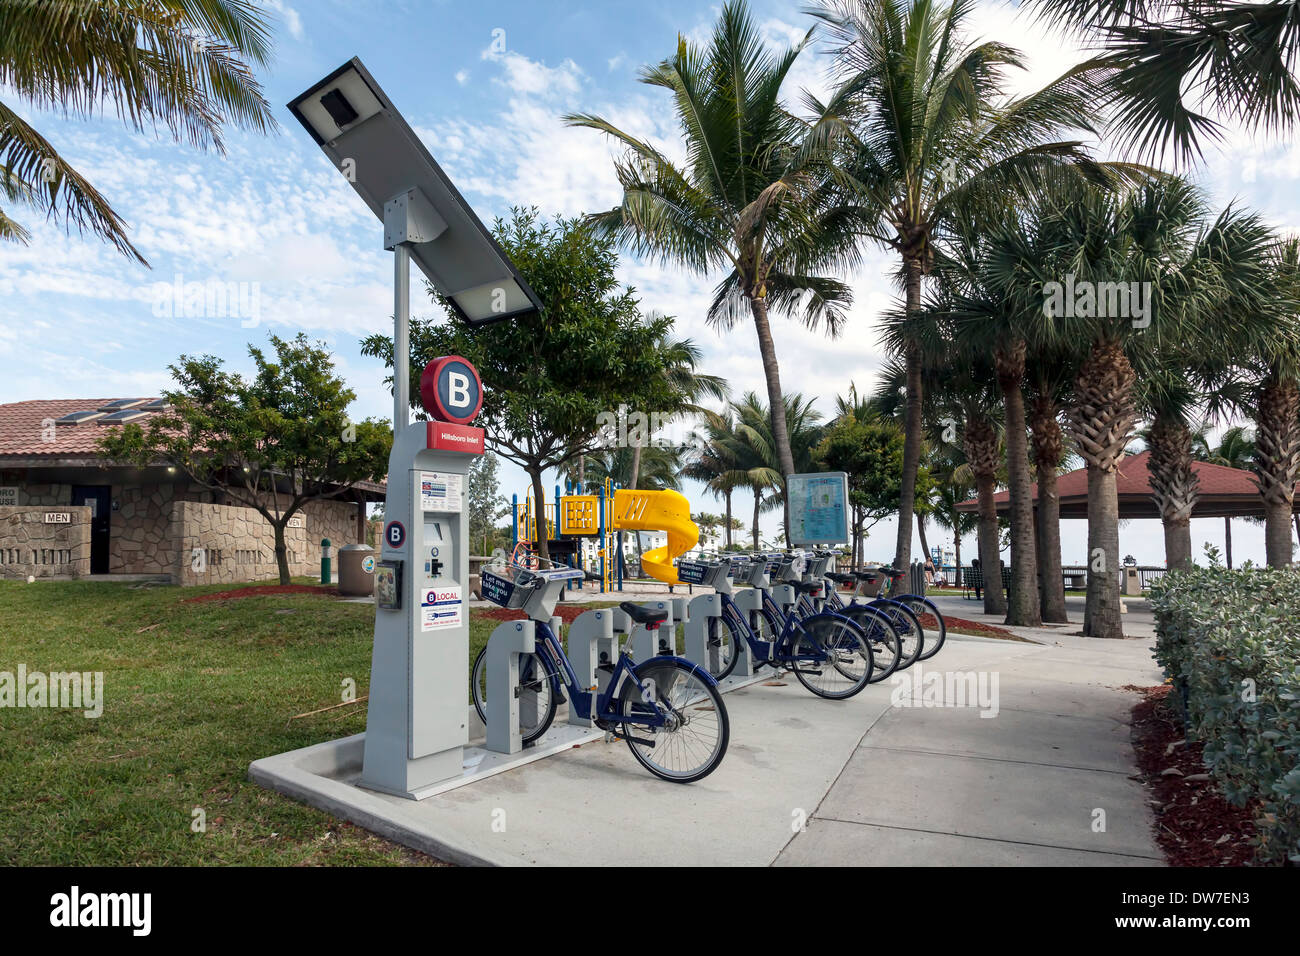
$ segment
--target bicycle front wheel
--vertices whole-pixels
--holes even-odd
[[[637,665],[621,689],[618,712],[624,719],[620,731],[636,759],[653,774],[668,781],[686,783],[702,779],[717,767],[725,755],[729,739],[729,720],[721,694],[698,666],[674,659],[656,658]],[[665,722],[656,726],[640,722],[655,714],[662,716]]]
[[[873,658],[873,668],[869,683],[882,681],[894,673],[903,657],[902,644],[898,630],[888,616],[877,609],[863,605],[852,605],[837,613],[850,619],[861,628],[871,647]]]
[[[544,658],[535,653],[521,655],[519,665],[519,729],[522,743],[527,745],[539,738],[548,730],[554,719],[558,706],[558,681],[550,671]],[[476,711],[486,727],[487,717],[486,646],[476,658],[471,677],[471,694]]]
[[[792,652],[796,658],[790,665],[799,681],[816,695],[830,699],[846,699],[860,692],[869,683],[873,667],[872,648],[858,625],[839,615],[823,613],[807,617],[796,625],[796,633],[792,641]]]
[[[906,605],[891,599],[881,599],[867,606],[876,608],[888,616],[899,633],[901,645],[901,657],[897,666],[898,670],[905,669],[920,659],[924,649],[925,633],[915,613]]]
[[[918,660],[930,660],[942,647],[946,639],[946,623],[942,614],[933,602],[918,595],[907,595],[897,599],[909,608],[918,620],[918,625],[924,628],[923,649]]]

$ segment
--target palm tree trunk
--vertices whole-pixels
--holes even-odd
[[[1232,570],[1233,566],[1231,527],[1231,517],[1225,514],[1225,556],[1227,568]]]
[[[1137,376],[1120,342],[1102,339],[1092,344],[1076,376],[1074,401],[1067,410],[1067,420],[1076,445],[1088,468],[1088,585],[1083,632],[1086,637],[1123,638],[1120,615],[1117,472],[1137,416],[1134,394]]]
[[[1123,638],[1120,604],[1117,478],[1117,471],[1088,465],[1088,532],[1089,566],[1084,628],[1083,635],[1101,638]]]
[[[955,558],[954,585],[957,589],[962,587],[961,536],[959,532],[955,532],[955,545],[954,550]],[[954,530],[958,527],[956,517],[954,514]]]
[[[1256,418],[1256,443],[1255,472],[1265,512],[1266,563],[1273,568],[1289,567],[1292,562],[1291,524],[1296,477],[1300,467],[1300,386],[1274,369],[1263,384],[1260,394]]]
[[[1193,468],[1192,432],[1179,415],[1163,412],[1157,415],[1150,432],[1149,472],[1153,498],[1161,515],[1164,536],[1167,570],[1186,569],[1192,567],[1192,547],[1190,531],[1190,519],[1199,497],[1197,476]]]
[[[1032,406],[1031,433],[1037,482],[1037,505],[1036,509],[1039,585],[1042,620],[1051,623],[1067,623],[1061,554],[1060,513],[1057,468],[1062,456],[1063,431],[1058,421],[1058,407],[1050,392],[1050,387],[1040,387]]]
[[[772,434],[783,479],[794,472],[794,467],[779,371],[779,365],[770,328],[766,299],[762,297],[753,297],[750,301],[757,334],[760,353],[767,385]],[[788,498],[783,480],[781,491],[783,505],[783,526],[788,541],[790,516]]]
[[[1032,494],[1028,455],[1026,418],[1023,392],[1021,388],[1025,356],[1025,344],[1019,341],[1006,350],[999,350],[997,360],[1006,418],[1006,456],[1008,475],[1012,560],[1011,594],[1006,623],[1021,626],[1039,626],[1042,622],[1039,599]]]
[[[922,386],[920,349],[916,343],[909,343],[905,351],[906,396],[903,455],[897,538],[894,566],[901,569],[911,565],[912,521],[915,504],[915,488],[920,463],[922,439]],[[909,316],[919,310],[921,303],[921,260],[907,257],[904,262],[906,307]]]
[[[1037,512],[1038,524],[1040,588],[1043,620],[1050,623],[1068,623],[1066,610],[1061,552],[1060,521],[1060,504],[1056,471],[1054,467],[1044,467],[1040,465],[1037,470],[1038,484],[1038,503]]]
[[[977,494],[979,503],[978,546],[984,590],[984,613],[989,614],[1005,614],[1007,609],[1006,595],[1002,585],[1000,566],[1000,554],[998,520],[995,498],[996,483],[994,476],[985,474],[977,477]]]
[[[733,528],[732,489],[727,489],[724,495],[725,503],[725,544],[728,549],[733,546]]]
[[[757,551],[760,547],[760,533],[759,528],[760,508],[762,488],[754,488],[754,504],[752,533],[753,539],[753,549]]]
[[[926,517],[921,514],[916,515],[917,528],[923,552],[923,559],[931,557],[926,532]]]

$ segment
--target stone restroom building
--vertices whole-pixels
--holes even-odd
[[[142,575],[183,585],[250,581],[278,577],[272,529],[255,509],[223,503],[221,495],[189,481],[182,471],[163,465],[141,469],[104,460],[97,449],[105,429],[128,423],[147,424],[148,417],[165,407],[162,399],[74,399],[30,401],[0,405],[0,578],[79,578],[91,576]],[[366,541],[366,503],[384,501],[384,485],[366,482],[352,487],[337,499],[308,502],[285,531],[292,574],[312,577],[319,573],[322,537],[335,547]]]

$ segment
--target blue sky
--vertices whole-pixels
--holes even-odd
[[[680,153],[665,92],[636,83],[637,68],[671,54],[679,33],[702,39],[716,17],[720,5],[689,0],[573,3],[327,0],[271,0],[277,20],[274,64],[261,78],[283,129],[269,138],[230,133],[225,157],[125,131],[112,116],[87,123],[29,111],[3,88],[0,97],[21,110],[115,205],[153,269],[138,267],[92,237],[80,238],[20,211],[35,237],[29,247],[0,246],[0,402],[39,398],[150,395],[170,385],[166,365],[180,354],[216,354],[236,370],[248,370],[247,344],[302,331],[329,344],[341,372],[357,393],[354,415],[388,417],[392,407],[380,364],[360,356],[358,339],[374,331],[391,331],[391,264],[377,222],[284,108],[284,103],[351,57],[359,55],[484,221],[519,203],[566,215],[610,207],[619,199],[608,144],[595,132],[564,128],[557,117],[572,109],[599,113]],[[889,256],[873,250],[853,280],[857,299],[846,333],[836,342],[779,320],[774,327],[786,390],[816,395],[825,413],[852,381],[869,390],[883,359],[876,320],[894,301]],[[1284,229],[1300,229],[1300,151],[1291,143],[1267,143],[1229,128],[1226,140],[1194,174],[1220,207],[1238,198]],[[620,273],[641,295],[644,307],[677,316],[678,330],[704,347],[706,370],[726,377],[737,394],[763,385],[752,330],[740,325],[725,339],[702,324],[715,277],[692,276],[625,257]],[[981,37],[1008,42],[1026,54],[1029,69],[1012,80],[1018,91],[1036,88],[1082,57],[1077,40],[1044,32],[1004,2],[980,4],[973,24]],[[179,317],[158,313],[158,287],[179,282],[244,282],[258,290],[257,315]],[[812,24],[799,3],[753,0],[751,11],[771,44],[790,44]],[[1133,522],[1121,529],[1121,550],[1146,563],[1164,560],[1158,522]],[[803,53],[787,89],[823,88],[826,58],[815,49]],[[1235,557],[1263,560],[1262,528],[1238,521],[1234,526]],[[1066,563],[1082,561],[1086,543],[1083,522],[1066,522],[1063,551]],[[883,560],[892,553],[893,523],[884,521],[871,533],[869,556]],[[1195,521],[1192,541],[1222,544],[1222,521]],[[524,492],[524,475],[506,463],[503,490]],[[722,506],[688,485],[693,509],[719,512]],[[414,295],[415,314],[435,313]],[[777,527],[774,515],[764,519],[765,535]],[[738,517],[752,509],[739,495]]]

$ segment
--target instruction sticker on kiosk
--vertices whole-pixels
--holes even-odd
[[[462,506],[464,475],[456,473],[432,472],[421,472],[420,489],[421,511],[426,512],[461,512]]]
[[[457,587],[444,587],[440,588],[427,588],[422,592],[421,609],[421,631],[431,631],[446,628],[458,627],[463,621],[463,601],[461,589]]]

